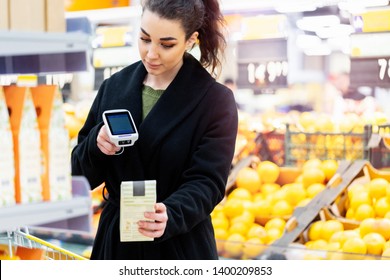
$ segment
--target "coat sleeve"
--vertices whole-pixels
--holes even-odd
[[[104,83],[103,83],[92,105],[85,123],[78,135],[77,145],[73,148],[71,157],[72,175],[81,175],[87,177],[92,189],[98,186],[104,182],[105,174],[105,170],[103,162],[106,157],[97,146],[97,142],[96,140],[100,129],[103,125],[102,119],[99,115],[100,110],[99,106],[104,90]]]
[[[185,171],[183,175],[183,182],[179,189],[172,194],[162,202],[167,206],[168,216],[168,222],[164,235],[160,238],[164,240],[176,235],[188,232],[199,223],[208,219],[215,206],[221,201],[225,193],[226,182],[229,174],[234,153],[238,122],[237,109],[233,95],[230,90],[223,89],[223,94],[219,94],[212,100],[205,100],[209,104],[208,113],[203,120],[207,122],[205,131],[201,137],[194,153],[193,153],[190,165]]]

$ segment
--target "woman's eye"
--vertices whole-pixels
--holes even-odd
[[[167,48],[168,49],[174,47],[174,45],[169,44],[171,45],[161,44],[163,47],[163,48]]]
[[[152,40],[146,38],[142,38],[141,36],[140,40],[144,42],[148,43]]]

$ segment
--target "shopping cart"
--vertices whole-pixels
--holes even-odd
[[[44,240],[30,234],[29,233],[27,228],[19,229],[12,231],[7,232],[9,252],[11,259],[17,250],[22,251],[24,250],[29,252],[31,259],[56,260],[88,260],[84,257],[62,248]],[[16,250],[13,248],[17,248]]]

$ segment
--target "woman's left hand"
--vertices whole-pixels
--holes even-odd
[[[155,206],[155,212],[145,212],[144,217],[151,220],[140,220],[138,223],[138,227],[139,232],[145,236],[153,238],[157,238],[162,236],[164,234],[168,219],[167,211],[166,206],[162,203],[156,203]]]

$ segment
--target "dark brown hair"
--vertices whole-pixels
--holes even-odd
[[[172,20],[180,20],[186,35],[186,41],[195,31],[199,32],[199,46],[201,54],[200,61],[203,66],[210,69],[211,73],[215,74],[216,70],[221,67],[221,62],[218,56],[223,53],[226,46],[226,41],[222,32],[222,28],[225,26],[225,22],[219,6],[218,0],[142,0],[143,10],[147,9],[165,19]]]

